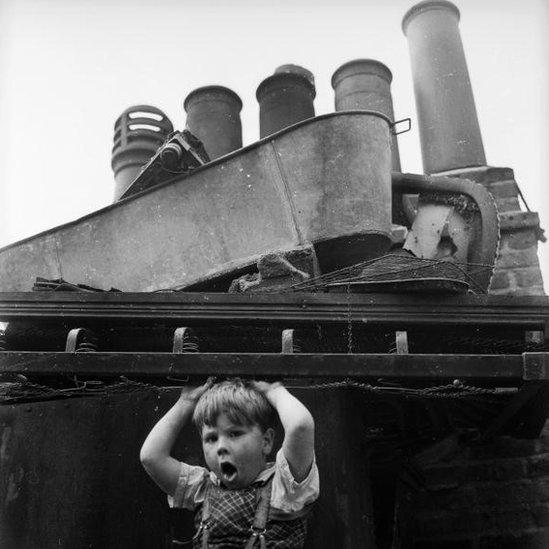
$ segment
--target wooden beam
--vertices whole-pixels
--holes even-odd
[[[0,352],[0,373],[19,373],[28,376],[44,376],[77,375],[94,377],[116,377],[120,376],[164,378],[173,375],[203,377],[210,375],[226,376],[277,377],[313,377],[317,380],[351,378],[368,380],[389,379],[401,379],[407,382],[418,380],[437,380],[486,381],[499,386],[515,385],[521,382],[523,374],[523,358],[519,355],[494,355],[330,354],[182,353],[114,353]]]
[[[284,323],[288,326],[294,323],[375,323],[390,324],[396,327],[429,324],[462,325],[517,326],[532,330],[543,330],[549,317],[549,298],[542,296],[528,296],[524,297],[473,295],[444,297],[438,296],[387,294],[341,294],[307,293],[265,294],[188,293],[125,293],[47,292],[17,292],[13,293],[0,293],[0,321],[7,322],[19,320],[70,321],[149,324],[160,321],[181,326],[209,322],[247,324]]]

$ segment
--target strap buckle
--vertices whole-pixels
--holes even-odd
[[[264,528],[260,529],[255,527],[252,525],[250,529],[252,533],[246,545],[246,549],[252,549],[256,546],[256,542],[259,541],[259,549],[266,549],[266,544],[265,535],[266,529]]]
[[[204,521],[201,521],[197,529],[197,530],[192,539],[194,540],[198,538],[202,532],[208,529],[208,520]]]

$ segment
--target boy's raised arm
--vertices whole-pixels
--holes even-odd
[[[168,494],[173,496],[176,488],[180,471],[180,463],[170,455],[173,446],[182,428],[189,420],[200,396],[211,387],[214,379],[209,379],[204,385],[191,389],[183,389],[177,402],[157,423],[150,432],[144,442],[140,452],[140,459],[143,466],[149,475],[162,490]]]
[[[272,384],[256,380],[253,384],[255,389],[263,393],[278,413],[285,432],[282,448],[285,457],[288,462],[295,481],[300,482],[306,478],[312,465],[314,457],[314,420],[308,409],[296,398],[288,392],[282,384],[278,382]]]

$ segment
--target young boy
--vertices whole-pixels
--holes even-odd
[[[314,421],[307,408],[279,383],[254,382],[246,383],[237,379],[213,385],[211,378],[207,383],[197,388],[184,390],[176,403],[154,427],[144,442],[140,455],[141,461],[148,474],[168,496],[170,505],[195,511],[196,534],[193,540],[194,548],[250,548],[255,546],[282,549],[297,549],[303,547],[306,531],[306,515],[319,493],[319,478],[314,456]],[[191,416],[200,433],[207,469],[179,462],[170,456],[174,441]],[[266,463],[273,446],[275,410],[284,428],[284,440],[274,463]]]

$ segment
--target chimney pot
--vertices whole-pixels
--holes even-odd
[[[114,202],[118,201],[140,172],[142,167],[146,164],[164,142],[169,134],[173,132],[173,125],[166,115],[158,108],[148,105],[138,105],[127,108],[115,122],[111,165],[114,172],[115,184]]]
[[[242,129],[240,117],[240,112],[242,108],[242,102],[239,96],[232,90],[223,86],[213,85],[198,88],[189,93],[184,101],[184,108],[187,113],[186,125],[189,131],[201,140],[207,153],[212,160],[229,153],[242,147]]]
[[[352,110],[368,110],[381,112],[393,122],[394,114],[390,85],[392,78],[392,74],[388,67],[379,61],[371,59],[357,59],[346,63],[339,67],[334,73],[331,80],[332,86],[335,92],[335,111]],[[392,171],[401,171],[397,139],[397,135],[391,135]]]
[[[424,171],[430,174],[469,167],[486,165],[486,161],[474,99],[458,25],[460,14],[458,9],[450,2],[439,0],[429,0],[413,6],[404,16],[402,26],[409,44]]]
[[[459,22],[460,18],[460,10],[452,3],[445,0],[425,0],[411,7],[405,14],[402,21],[402,29],[404,34],[406,35],[408,25],[414,17],[426,11],[439,9],[440,10],[445,10],[454,13],[456,17],[456,21]]]
[[[299,74],[307,78],[314,87],[315,85],[315,81],[313,73],[307,69],[301,66],[293,64],[285,64],[280,66],[275,69],[274,74],[288,73]]]
[[[260,108],[260,139],[301,121],[315,116],[314,101],[316,94],[313,75],[308,70],[296,65],[282,65],[270,76],[261,82],[256,91],[256,95]]]

